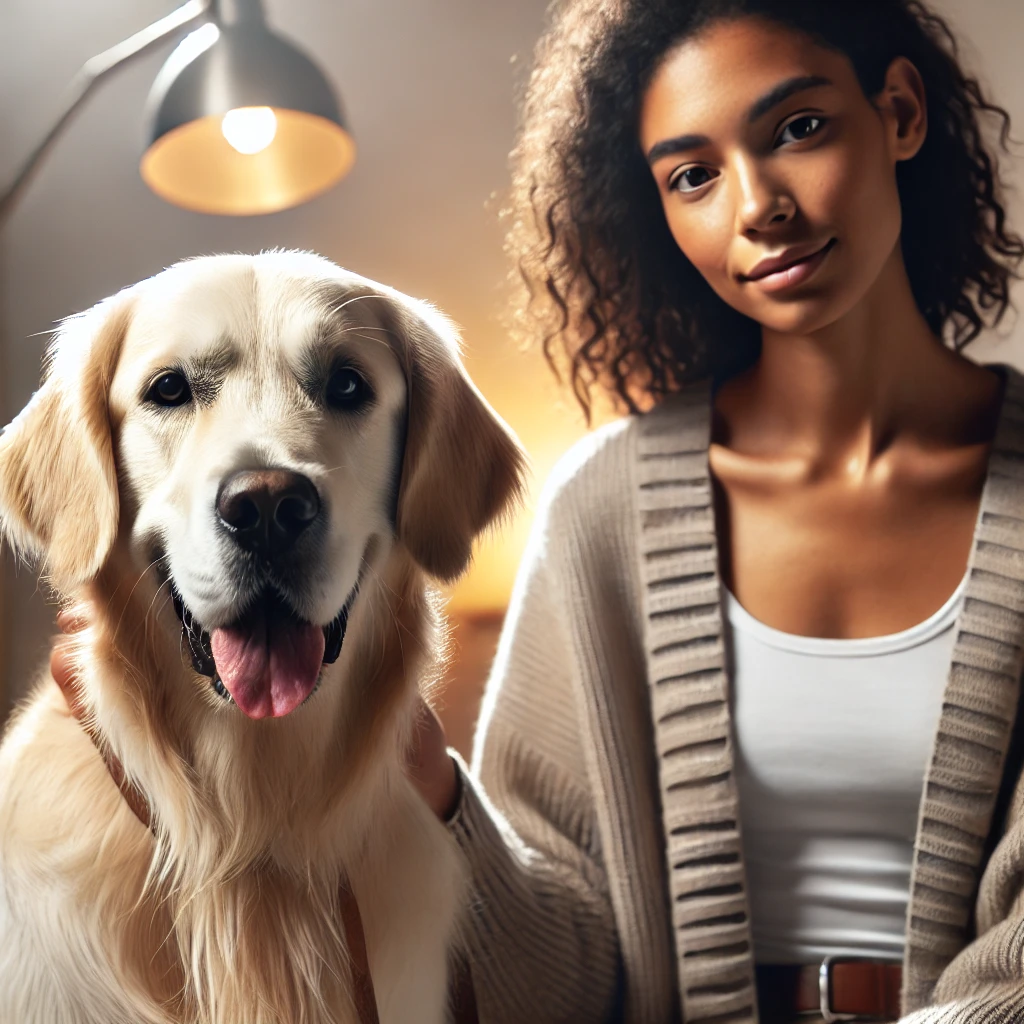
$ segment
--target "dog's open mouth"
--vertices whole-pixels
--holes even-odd
[[[173,605],[182,623],[182,637],[188,648],[196,672],[211,677],[213,689],[224,699],[235,703],[249,718],[284,717],[307,700],[317,687],[323,665],[333,663],[339,656],[344,638],[351,599],[329,626],[321,627],[302,620],[276,592],[268,590],[233,623],[209,632],[202,628],[176,591],[172,589]]]

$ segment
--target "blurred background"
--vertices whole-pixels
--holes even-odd
[[[570,396],[557,388],[538,351],[517,351],[501,322],[508,300],[500,214],[507,197],[507,155],[515,138],[516,106],[546,14],[546,0],[263,0],[268,23],[313,58],[340,96],[358,151],[353,170],[335,188],[296,208],[263,216],[227,217],[185,211],[156,197],[139,178],[147,93],[175,41],[169,41],[102,82],[56,143],[8,218],[0,221],[0,424],[20,411],[38,384],[42,354],[54,322],[186,256],[281,247],[316,250],[343,266],[437,304],[463,328],[467,368],[482,391],[523,440],[533,462],[533,480],[526,508],[513,524],[480,544],[473,569],[449,595],[456,650],[441,708],[453,744],[468,755],[479,700],[539,487],[556,460],[586,429]],[[68,83],[87,59],[176,9],[176,0],[5,0],[0,9],[0,193],[56,118]],[[962,41],[968,64],[1012,115],[1018,137],[1024,138],[1024,5],[1017,0],[933,0],[933,7],[950,18]],[[0,582],[0,722],[47,659],[54,612],[33,571],[3,552]],[[1024,327],[1010,316],[997,337],[985,337],[971,349],[974,358],[1024,364]],[[1019,156],[1003,163],[1009,187],[1024,182]],[[1024,205],[1016,194],[1010,204],[1018,227],[1024,227]]]

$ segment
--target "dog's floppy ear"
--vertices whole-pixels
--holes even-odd
[[[45,570],[56,588],[64,591],[93,577],[105,561],[116,536],[118,524],[117,478],[108,413],[107,396],[134,301],[126,291],[63,323],[49,354],[42,385],[22,412],[0,435],[0,530],[20,552],[43,557]]]
[[[424,570],[441,581],[453,581],[468,567],[474,538],[485,528],[511,510],[522,497],[525,456],[517,440],[469,379],[459,358],[457,329],[429,305],[398,295],[388,304],[387,323],[393,346],[405,367],[408,392],[406,435],[397,506],[397,536]]]

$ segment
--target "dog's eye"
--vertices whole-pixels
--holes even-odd
[[[154,381],[146,395],[146,400],[161,406],[170,407],[183,405],[191,401],[192,394],[187,381],[181,373],[171,371],[163,374]]]
[[[365,404],[371,396],[369,386],[361,375],[350,367],[340,367],[333,371],[327,383],[325,395],[327,403],[332,407],[341,410],[350,411],[358,408]]]

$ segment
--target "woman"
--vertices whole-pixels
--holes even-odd
[[[807,1009],[964,1024],[1024,1019],[1023,826],[1011,745],[1024,640],[1023,378],[1009,367],[977,367],[958,351],[1002,313],[1024,245],[1006,226],[981,118],[1007,119],[962,72],[943,24],[913,0],[842,4],[784,0],[589,0],[565,7],[540,47],[516,158],[518,215],[511,236],[550,360],[564,367],[586,409],[590,389],[611,393],[632,415],[586,439],[550,481],[512,602],[478,731],[476,772],[452,764],[435,722],[426,716],[412,770],[432,807],[449,820],[473,870],[472,974],[481,1021],[757,1021],[795,1021]]]
[[[916,3],[826,4],[779,0],[640,1],[570,5],[541,47],[516,156],[519,215],[512,239],[553,357],[564,350],[575,389],[613,392],[632,412],[655,406],[589,438],[555,474],[517,587],[478,736],[481,785],[516,834],[504,840],[473,789],[453,825],[478,872],[474,975],[482,1020],[752,1020],[757,986],[764,1020],[796,1020],[796,992],[828,955],[904,965],[902,1006],[867,1006],[885,1019],[919,1010],[924,1021],[1024,1020],[1024,976],[1015,944],[1024,934],[1015,877],[1023,832],[1012,813],[1006,839],[986,858],[1003,825],[992,806],[1003,772],[1016,704],[1023,590],[1014,579],[1024,494],[1010,477],[1022,391],[1016,371],[978,367],[955,352],[1002,313],[1022,245],[1006,228],[981,123],[992,110],[960,69],[941,24]],[[853,975],[842,965],[826,970],[832,1010],[863,1007],[843,985],[901,985],[888,966]]]

